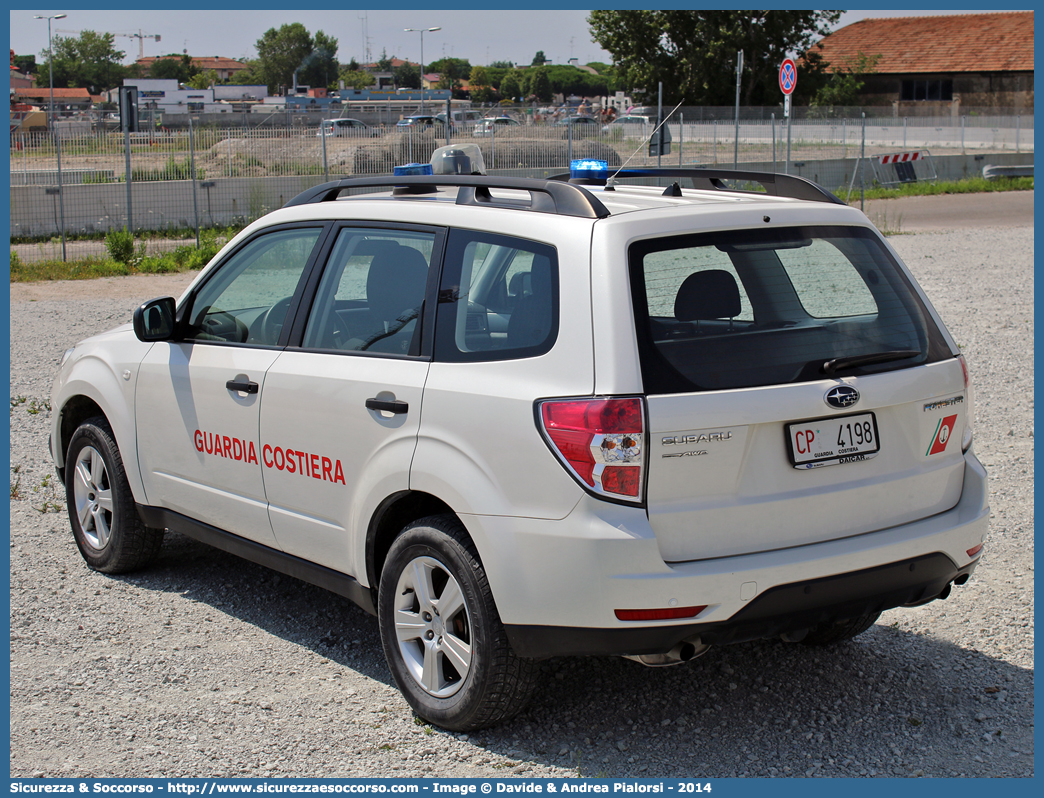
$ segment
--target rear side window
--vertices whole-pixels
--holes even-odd
[[[862,374],[908,367],[950,357],[946,342],[903,273],[873,232],[860,227],[804,227],[767,230],[742,230],[662,238],[635,243],[628,252],[643,380],[647,394],[738,388],[814,380],[841,374]],[[868,363],[863,356],[889,354],[880,362]]]
[[[435,339],[435,354],[439,360],[455,362],[511,359],[534,356],[548,352],[556,339],[558,327],[558,262],[554,248],[544,244],[512,237],[454,229],[449,235],[438,305]]]

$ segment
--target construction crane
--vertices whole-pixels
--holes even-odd
[[[139,61],[144,57],[143,48],[143,40],[146,38],[154,39],[158,43],[161,39],[161,35],[157,34],[155,35],[145,34],[144,35],[140,29],[137,33],[117,33],[113,35],[118,36],[138,39],[139,43]]]
[[[162,39],[160,34],[155,35],[145,34],[140,30],[136,33],[116,33],[110,35],[139,39],[139,60],[144,57],[143,50],[143,39],[148,38],[154,39],[157,43]],[[81,35],[81,31],[75,30],[71,30],[55,29],[55,34],[69,34],[77,37]]]

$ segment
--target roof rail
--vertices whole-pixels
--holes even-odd
[[[842,204],[846,203],[814,182],[802,177],[768,172],[745,171],[694,167],[696,168],[643,168],[621,169],[612,178],[637,177],[657,177],[690,178],[695,189],[706,190],[710,189],[756,195],[760,192],[731,188],[723,184],[725,180],[757,183],[770,195],[806,200]],[[562,181],[569,180],[569,173],[550,176],[549,180]]]
[[[336,200],[341,193],[352,189],[380,187],[405,190],[404,194],[418,194],[417,189],[441,187],[459,187],[456,204],[519,209],[585,218],[603,218],[610,215],[609,210],[590,192],[580,186],[562,182],[539,179],[487,176],[481,175],[396,176],[385,175],[362,178],[351,178],[325,183],[304,191],[286,203],[283,207],[288,207]],[[529,191],[531,195],[531,201],[494,197],[489,189],[503,189]]]

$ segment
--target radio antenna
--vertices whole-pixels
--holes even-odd
[[[639,146],[632,154],[617,170],[612,176],[607,179],[606,187],[613,186],[613,181],[616,177],[626,166],[648,143],[658,131],[670,118],[684,102],[683,98],[672,110],[656,127],[652,132]]]

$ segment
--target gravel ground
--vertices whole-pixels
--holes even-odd
[[[97,282],[11,286],[11,775],[15,777],[254,777],[755,776],[1030,777],[1033,766],[1033,226],[895,235],[891,240],[922,283],[970,360],[976,400],[975,447],[990,472],[992,517],[986,552],[974,578],[946,601],[889,613],[857,640],[822,651],[768,640],[715,649],[686,666],[652,670],[619,658],[568,658],[546,661],[543,685],[528,710],[505,726],[467,736],[418,725],[391,681],[382,657],[376,621],[345,600],[169,533],[157,565],[140,574],[112,578],[88,571],[75,549],[47,450],[48,394],[59,356],[75,340],[125,321],[141,299],[180,291],[189,277],[119,278]]]

